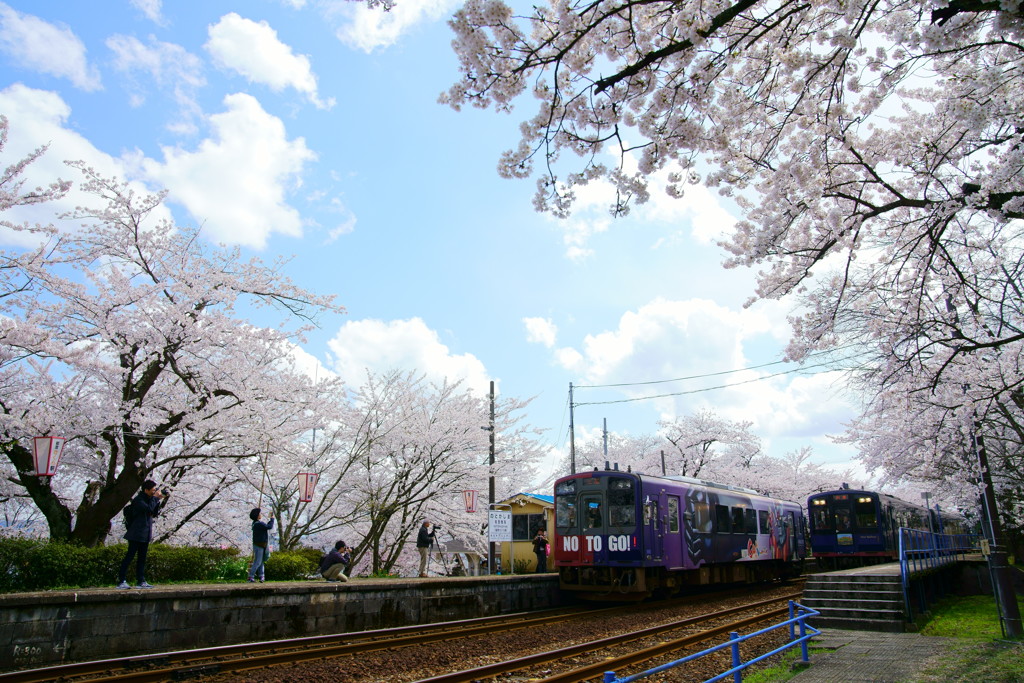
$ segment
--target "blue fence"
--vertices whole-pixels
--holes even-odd
[[[704,682],[711,683],[732,676],[735,683],[741,683],[743,670],[752,665],[795,646],[800,645],[802,662],[809,662],[808,647],[807,642],[820,632],[805,622],[808,617],[817,616],[819,612],[803,606],[793,601],[789,601],[789,619],[780,623],[744,636],[732,631],[729,641],[686,657],[627,677],[617,678],[615,672],[605,672],[602,683],[628,683],[673,668],[728,647],[732,652],[732,668]],[[744,662],[740,655],[740,644],[748,639],[789,626],[789,642],[785,645],[748,661]]]
[[[978,552],[979,537],[975,534],[941,534],[906,528],[899,528],[899,552],[901,576],[907,619],[911,619],[912,612],[909,591],[911,578],[916,574],[928,573],[961,560],[969,553]]]

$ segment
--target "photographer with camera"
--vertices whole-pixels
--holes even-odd
[[[319,566],[319,571],[324,578],[329,582],[348,582],[348,576],[343,572],[350,563],[350,553],[351,549],[346,545],[344,541],[340,540],[335,543],[334,550],[325,555],[322,559]]]
[[[262,522],[261,508],[253,508],[249,514],[252,524],[253,562],[248,573],[248,582],[254,582],[258,573],[259,582],[265,582],[265,563],[270,554],[269,545],[269,532],[273,527],[275,521],[271,518],[266,522]]]
[[[419,573],[419,577],[423,578],[427,577],[427,567],[430,549],[435,537],[437,529],[432,527],[430,521],[424,521],[418,532],[416,546],[420,556]]]
[[[124,537],[128,542],[128,549],[120,567],[117,589],[129,589],[130,587],[126,580],[128,568],[133,558],[137,556],[136,569],[137,588],[146,589],[154,587],[145,580],[145,568],[148,546],[152,539],[152,529],[153,519],[158,516],[170,493],[170,489],[159,490],[157,484],[151,480],[145,480],[142,485],[140,492],[124,510],[126,529]]]

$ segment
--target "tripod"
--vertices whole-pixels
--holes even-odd
[[[443,553],[438,552],[442,565],[444,569],[444,575],[449,577],[449,570],[445,559]],[[430,553],[432,554],[434,550],[437,546],[435,536],[432,534],[431,539]],[[428,571],[429,569],[429,555],[428,557]]]

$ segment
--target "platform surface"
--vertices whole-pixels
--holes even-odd
[[[812,647],[833,650],[829,653],[810,653],[810,667],[791,679],[790,683],[904,683],[917,680],[929,661],[947,652],[961,641],[954,638],[924,636],[917,633],[887,633],[833,629],[823,629],[822,634],[811,641]]]

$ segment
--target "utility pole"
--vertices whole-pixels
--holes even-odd
[[[488,511],[492,510],[495,502],[495,478],[494,474],[495,460],[495,384],[493,380],[490,381],[490,413],[488,430],[489,432],[489,476]],[[490,541],[489,545],[488,574],[494,574],[495,543]]]
[[[608,457],[608,442],[607,419],[603,417],[603,454],[606,461]]]
[[[570,381],[569,386],[569,424],[570,446],[570,474],[576,474],[575,457],[574,424],[573,384]]]
[[[1001,622],[1005,637],[1013,639],[1022,637],[1022,621],[1011,579],[1007,552],[1003,544],[1001,524],[998,513],[992,479],[989,469],[983,437],[980,432],[980,423],[976,423],[972,436],[980,467],[983,485],[983,497],[992,536],[992,543],[989,556],[989,566],[992,574],[996,601],[999,608]]]

